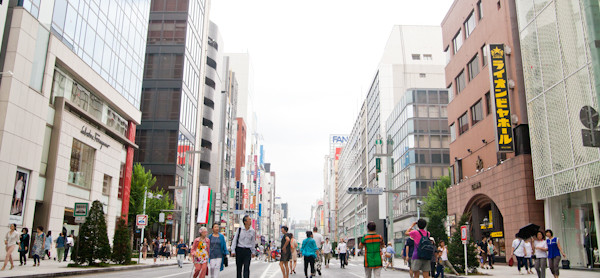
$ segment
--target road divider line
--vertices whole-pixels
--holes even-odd
[[[260,277],[261,278],[266,278],[267,272],[268,274],[269,270],[273,264],[269,264],[263,273]]]

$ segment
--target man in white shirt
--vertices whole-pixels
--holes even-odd
[[[337,247],[337,250],[341,265],[341,268],[345,268],[347,251],[347,246],[343,238],[341,240]]]
[[[329,268],[329,263],[332,256],[332,245],[329,240],[329,238],[326,238],[326,240],[324,244],[322,249],[324,257],[325,263],[326,268]]]
[[[524,240],[518,237],[518,233],[514,236],[517,237],[513,240],[512,245],[513,252],[512,250],[512,254],[516,257],[517,261],[517,268],[519,272],[520,275],[521,273],[521,267],[525,266],[525,258],[524,260],[525,254],[525,244]]]
[[[249,270],[251,259],[254,255],[254,251],[256,238],[256,234],[255,230],[251,226],[251,218],[246,214],[243,218],[244,227],[238,229],[233,239],[231,247],[231,256],[236,258],[237,278],[242,278],[242,268],[243,270],[243,278],[249,278],[250,274],[250,270]]]
[[[316,269],[320,276],[322,275],[321,272],[322,256],[322,246],[324,241],[323,236],[319,233],[318,232],[318,228],[314,226],[313,231],[313,239],[314,239],[318,249],[317,252]]]

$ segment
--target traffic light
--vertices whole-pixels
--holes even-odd
[[[350,187],[347,189],[347,193],[350,194],[362,194],[364,190],[362,187]]]

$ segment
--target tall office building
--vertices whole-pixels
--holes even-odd
[[[507,0],[493,1],[455,0],[442,23],[444,48],[448,58],[446,69],[446,86],[449,90],[448,121],[451,136],[450,155],[453,183],[448,190],[448,212],[452,222],[457,223],[462,214],[470,214],[471,238],[479,241],[483,236],[492,237],[501,261],[511,254],[511,244],[519,228],[531,222],[544,227],[543,204],[535,199],[534,192],[529,139],[529,133],[520,45],[517,28],[515,1]]]
[[[57,235],[64,228],[78,236],[78,220],[75,216],[82,213],[95,200],[101,201],[105,208],[109,239],[113,238],[116,220],[122,215],[127,215],[133,158],[136,127],[141,122],[140,101],[141,84],[150,1],[89,1],[55,0],[51,1],[26,0],[22,1],[5,1],[0,6],[3,12],[8,4],[6,27],[2,29],[4,39],[0,53],[0,71],[2,75],[0,86],[0,167],[4,180],[2,193],[5,201],[2,210],[5,214],[0,218],[0,233],[7,233],[9,223],[16,223],[18,228],[41,226]]]
[[[598,46],[600,22],[600,9],[598,1],[583,0],[567,1],[537,1],[525,0],[516,2],[523,64],[525,94],[530,125],[535,199],[543,200],[546,226],[554,231],[570,261],[572,267],[586,267],[594,265],[594,251],[600,238],[600,211],[599,207],[600,193],[600,164],[598,120],[600,85],[600,52]]]
[[[325,156],[323,172],[324,176],[324,189],[323,196],[324,204],[325,224],[322,233],[327,236],[331,236],[332,242],[337,234],[337,195],[338,171],[339,157],[343,148],[346,144],[348,140],[348,135],[337,134],[329,136],[329,154]]]
[[[207,49],[208,10],[209,1],[201,0],[175,0],[171,1],[153,0],[150,9],[150,13],[142,89],[142,122],[138,129],[136,142],[140,147],[135,160],[140,163],[157,178],[156,186],[168,190],[175,198],[177,208],[185,201],[190,215],[186,215],[189,233],[193,235],[193,225],[189,225],[189,219],[196,219],[194,207],[196,203],[195,188],[199,182],[199,172],[203,170],[199,159],[211,151],[202,145],[201,126],[204,108],[204,53]],[[204,151],[203,155],[191,154],[188,162],[185,158],[186,151]],[[172,186],[188,188],[187,195],[179,190],[169,190]],[[184,184],[185,176],[185,165],[189,166],[188,185]],[[171,231],[180,231],[178,218]],[[171,233],[170,239],[178,236]],[[186,200],[182,199],[185,194]]]

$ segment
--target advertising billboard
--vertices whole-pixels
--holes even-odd
[[[506,69],[504,46],[503,44],[489,44],[490,53],[489,57],[490,61],[490,74],[491,82],[490,86],[493,93],[493,98],[495,117],[496,144],[498,152],[514,152],[513,139],[513,135],[511,119],[508,84]]]

